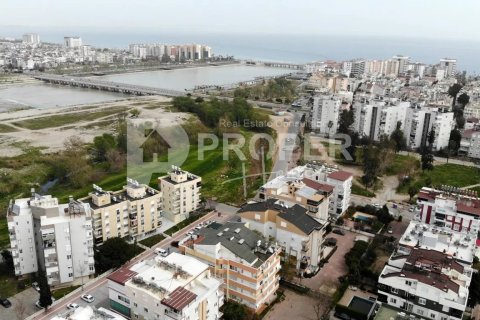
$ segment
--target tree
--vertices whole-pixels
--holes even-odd
[[[405,135],[401,127],[402,123],[399,120],[396,125],[396,129],[391,134],[390,138],[393,142],[395,145],[395,151],[396,153],[400,151],[405,149],[407,145]]]
[[[223,319],[228,320],[244,320],[247,315],[247,311],[244,305],[241,304],[237,302],[230,300],[225,303],[222,307],[223,317]]]
[[[363,168],[364,174],[362,178],[363,184],[367,187],[373,187],[380,172],[380,162],[378,154],[378,150],[371,144],[367,146],[364,146],[363,151]]]
[[[39,301],[41,306],[47,310],[48,308],[52,303],[52,297],[49,284],[48,283],[46,276],[43,272],[39,272],[38,283],[38,284],[40,288],[40,294]]]
[[[463,108],[468,104],[470,100],[470,96],[466,93],[464,92],[458,96],[457,101],[459,103],[463,106]]]
[[[109,150],[113,149],[116,147],[116,143],[115,138],[111,134],[105,133],[101,136],[96,136],[93,141],[92,154],[93,159],[96,161],[100,162],[104,162],[106,159],[107,154]]]
[[[418,192],[418,188],[415,186],[413,185],[409,187],[408,192],[410,199],[411,202],[413,198]]]
[[[13,259],[12,255],[10,251],[5,249],[5,250],[2,251],[1,254],[4,262],[10,271],[14,272],[14,266]]]
[[[423,150],[421,154],[421,158],[422,170],[433,170],[433,166],[434,158],[430,148],[423,148]]]
[[[341,133],[350,135],[351,133],[350,127],[354,122],[354,114],[353,110],[343,110],[340,115],[338,132]]]
[[[129,111],[131,115],[131,117],[136,118],[140,115],[141,111],[135,108],[133,109],[132,109]]]
[[[460,141],[461,143],[462,136],[461,132],[457,129],[451,130],[449,142],[449,147],[451,143],[452,148],[453,146],[452,151],[455,153],[457,153],[460,146]]]
[[[107,240],[94,252],[95,258],[95,269],[97,273],[103,273],[113,268],[118,268],[126,262],[135,256],[134,247],[133,245],[128,244],[124,238],[115,237]]]
[[[460,91],[462,88],[462,86],[460,84],[456,83],[449,87],[448,91],[448,95],[452,97],[452,110],[454,106],[455,107],[457,96]]]

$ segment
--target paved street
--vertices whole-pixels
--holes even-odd
[[[0,316],[1,320],[6,319],[12,320],[17,319],[21,319],[38,311],[35,305],[36,302],[39,298],[39,293],[31,287],[13,296],[8,298],[12,305],[10,308],[5,308],[2,306],[0,306]],[[21,304],[24,312],[20,312],[20,306]]]

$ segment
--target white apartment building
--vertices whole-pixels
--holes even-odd
[[[281,249],[274,241],[266,240],[260,235],[246,227],[244,223],[234,222],[228,222],[222,225],[215,223],[199,230],[192,236],[180,241],[180,250],[186,254],[197,258],[209,265],[215,277],[223,278],[223,287],[226,299],[232,299],[243,304],[255,312],[261,311],[266,305],[274,300],[279,284],[280,259]]]
[[[39,44],[40,42],[40,36],[37,34],[29,33],[22,35],[23,42],[29,44]]]
[[[449,186],[443,186],[442,189],[422,188],[419,193],[417,202],[420,205],[419,220],[424,223],[450,229],[456,231],[468,233],[479,229],[480,204],[480,200],[474,192],[469,190],[461,190],[457,188]]]
[[[79,37],[64,37],[64,45],[68,48],[80,48],[82,45],[82,39]]]
[[[201,177],[192,174],[177,167],[173,167],[172,171],[166,176],[158,178],[159,186],[163,196],[163,206],[164,216],[175,223],[175,224],[188,218],[190,213],[198,209],[200,205],[200,201]]]
[[[315,272],[318,268],[318,264],[324,256],[324,237],[326,230],[327,222],[320,222],[316,219],[304,208],[297,204],[291,204],[284,201],[274,199],[270,199],[264,202],[250,203],[241,207],[238,213],[242,220],[252,230],[258,231],[266,238],[274,238],[282,248],[283,256],[285,260],[289,259],[296,264],[296,268],[302,272]]]
[[[375,141],[378,141],[382,135],[390,136],[396,128],[398,122],[400,121],[404,130],[407,111],[410,106],[409,102],[400,101],[395,98],[387,98],[379,97],[371,99],[364,96],[353,103],[354,119],[353,129],[361,136],[365,136]]]
[[[110,191],[105,191],[99,187],[94,185],[94,191],[90,193],[88,197],[79,199],[80,202],[88,204],[93,223],[95,243],[100,244],[112,237],[126,237],[140,239],[151,234],[155,233],[162,224],[162,193],[148,186],[127,178],[127,185],[121,190],[112,192]]]
[[[147,320],[156,319],[195,320],[218,320],[221,315],[219,308],[224,304],[224,296],[220,286],[222,282],[212,276],[208,265],[192,257],[176,253],[172,253],[166,257],[156,257],[151,260],[143,261],[132,266],[122,268],[108,276],[108,283],[110,308],[131,319]]]
[[[281,199],[304,206],[308,210],[312,213],[316,211],[315,217],[324,221],[328,219],[336,219],[345,212],[350,204],[353,175],[349,172],[338,170],[337,168],[325,165],[308,164],[304,166],[299,166],[289,171],[286,175],[277,177],[266,184],[259,189],[259,199],[264,200],[271,198]],[[328,215],[325,215],[325,211],[324,206],[327,206],[324,201],[317,200],[313,201],[305,197],[306,201],[302,201],[302,194],[321,196],[328,199]],[[313,210],[312,204],[316,204],[316,209]],[[297,192],[303,189],[306,191]],[[301,188],[297,187],[301,183]]]
[[[312,130],[324,135],[328,136],[332,136],[336,134],[338,129],[339,123],[340,110],[342,103],[342,99],[338,97],[334,96],[326,95],[322,95],[316,96],[314,98],[312,110],[311,125]]]
[[[440,59],[440,63],[439,68],[440,69],[445,71],[445,76],[446,78],[453,77],[456,75],[456,69],[457,61],[456,59],[446,58],[442,58],[444,59]]]
[[[33,191],[31,198],[18,199],[10,206],[7,216],[11,245],[12,255],[14,259],[15,275],[20,276],[40,270],[45,272],[49,285],[56,286],[69,285],[74,281],[94,275],[93,231],[91,218],[88,205],[77,202],[70,198],[69,204],[59,204],[57,199],[50,196],[40,196]]]
[[[409,252],[398,251],[393,253],[378,279],[378,301],[400,309],[416,318],[446,320],[461,320],[466,308],[473,271],[470,265],[466,265],[458,262],[446,253],[419,248],[415,248]]]
[[[444,108],[434,107],[427,107],[413,106],[408,108],[405,123],[405,128],[404,132],[406,136],[408,146],[413,149],[417,149],[428,144],[428,137],[433,128],[435,131],[435,139],[433,144],[434,150],[437,151],[448,146],[450,133],[454,125],[452,112],[444,112]]]

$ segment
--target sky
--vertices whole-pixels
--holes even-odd
[[[102,30],[104,32],[117,31],[141,32],[148,31],[196,33],[275,34],[391,36],[443,39],[479,40],[478,33],[480,29],[480,1],[475,0],[328,0],[167,0],[33,0],[0,0],[0,27],[31,27],[33,32],[37,28],[57,28]]]

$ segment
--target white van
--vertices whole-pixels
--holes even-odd
[[[156,254],[161,256],[164,257],[168,256],[168,252],[164,249],[160,248],[156,248],[154,251]]]

